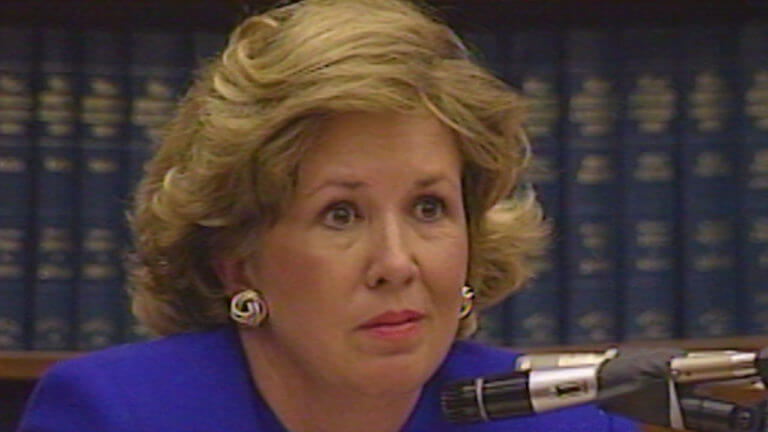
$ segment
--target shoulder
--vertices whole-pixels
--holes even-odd
[[[118,346],[59,363],[43,376],[28,402],[20,430],[51,431],[101,431],[146,430],[145,425],[156,425],[159,421],[172,429],[184,426],[185,422],[200,421],[202,416],[216,418],[219,411],[233,410],[225,402],[217,401],[216,394],[228,391],[250,395],[248,375],[234,329],[223,329],[177,335],[149,342]],[[63,429],[59,426],[54,427],[54,422],[58,424],[72,424],[71,429]]]
[[[151,341],[121,345],[83,355],[79,357],[58,363],[43,377],[42,382],[60,380],[68,377],[87,378],[90,382],[97,383],[102,380],[109,381],[112,387],[123,382],[130,382],[132,389],[143,383],[150,384],[153,388],[158,388],[171,377],[192,374],[201,369],[207,369],[213,362],[223,362],[236,360],[237,335],[223,328],[211,331],[195,332],[174,335]]]
[[[498,373],[511,371],[514,367],[515,360],[520,354],[509,349],[499,348],[469,341],[459,341],[454,344],[447,357],[442,369],[445,377],[456,378],[462,378],[476,375]]]
[[[182,370],[187,367],[197,367],[214,353],[227,354],[235,350],[238,345],[237,336],[234,330],[225,327],[212,330],[177,334],[150,341],[120,345],[88,354],[56,364],[51,372],[77,371],[81,373],[92,372],[90,373],[108,372],[112,375],[123,373],[141,372],[146,373],[166,369]]]

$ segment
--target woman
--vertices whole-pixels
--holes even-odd
[[[509,89],[474,63],[454,33],[406,2],[389,0],[309,0],[250,18],[235,30],[225,51],[194,84],[152,161],[138,190],[132,221],[136,244],[132,276],[134,313],[152,330],[167,337],[148,343],[122,346],[60,364],[43,379],[29,403],[20,431],[425,431],[630,430],[634,427],[588,406],[533,418],[469,426],[451,426],[440,416],[439,391],[444,384],[455,379],[508,370],[515,359],[511,353],[458,341],[476,328],[476,310],[495,303],[522,284],[531,272],[527,259],[541,249],[546,234],[539,209],[531,197],[503,207],[493,206],[513,190],[529,154],[521,127],[520,102]]]

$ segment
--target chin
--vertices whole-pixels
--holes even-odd
[[[369,392],[378,394],[411,392],[420,389],[431,377],[440,365],[445,357],[445,352],[436,352],[423,348],[406,353],[384,356],[366,360],[365,370],[361,372],[365,375],[365,386]]]
[[[368,375],[360,387],[362,393],[372,396],[381,396],[397,394],[409,394],[420,390],[424,386],[431,376],[433,371],[414,368],[410,368],[390,369],[385,371],[381,371]]]

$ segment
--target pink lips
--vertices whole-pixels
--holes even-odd
[[[420,322],[423,318],[424,314],[411,310],[405,310],[401,311],[388,311],[371,319],[360,326],[360,328],[366,331],[372,336],[383,339],[400,339],[409,337],[414,335],[418,332]]]

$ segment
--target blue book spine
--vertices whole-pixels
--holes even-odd
[[[178,98],[182,95],[188,82],[190,69],[193,62],[192,42],[183,33],[145,32],[137,32],[132,35],[131,46],[131,78],[130,159],[128,167],[133,188],[142,174],[144,165],[149,158],[158,142],[161,131],[173,117]],[[148,337],[147,332],[133,320],[132,314],[126,313],[127,326],[126,339],[131,340],[142,340]]]
[[[42,44],[40,70],[40,85],[38,91],[36,116],[38,133],[37,142],[38,147],[37,210],[37,267],[34,294],[34,329],[32,343],[34,350],[60,350],[73,348],[72,334],[75,320],[74,303],[74,289],[77,270],[76,217],[77,152],[76,93],[77,82],[75,75],[77,44],[73,34],[67,31],[47,30],[42,33]]]
[[[535,277],[519,292],[514,294],[509,301],[506,323],[508,338],[507,344],[522,347],[554,345],[562,342],[560,323],[560,259],[561,245],[560,226],[562,222],[561,213],[561,185],[562,163],[561,159],[562,97],[559,81],[561,44],[560,32],[556,30],[525,30],[516,34],[511,45],[507,75],[518,82],[528,107],[526,129],[533,148],[534,158],[525,181],[532,185],[543,208],[545,217],[554,228],[553,245],[536,264],[537,270]]]
[[[79,315],[76,336],[76,347],[82,350],[96,349],[120,342],[122,338],[122,314],[124,298],[124,282],[121,267],[124,233],[125,174],[124,167],[127,161],[128,98],[127,49],[127,36],[113,32],[89,31],[82,36],[83,56],[82,68],[81,105],[79,120],[81,129],[80,144],[81,165],[80,192],[80,251],[77,310]]]
[[[618,139],[617,116],[617,57],[616,36],[612,30],[571,29],[566,32],[564,47],[564,95],[567,106],[567,116],[564,125],[564,183],[563,230],[564,244],[565,334],[567,343],[593,343],[617,340],[619,333],[617,310],[616,263],[616,223],[617,201],[616,143]]]
[[[676,307],[678,286],[677,235],[678,210],[676,206],[679,180],[677,155],[678,85],[676,66],[679,53],[676,49],[677,36],[672,29],[642,27],[625,30],[622,35],[622,51],[625,57],[621,74],[621,94],[622,102],[620,168],[621,191],[619,288],[622,292],[621,315],[623,319],[623,340],[654,339],[668,339],[677,336]]]
[[[730,29],[714,26],[685,28],[684,45],[684,63],[681,85],[683,102],[681,156],[682,234],[682,295],[683,337],[693,338],[727,336],[736,332],[737,281],[736,268],[737,234],[736,230],[737,198],[734,143],[737,138],[734,125],[735,103],[733,43]]]
[[[742,83],[740,111],[739,115],[742,132],[740,158],[737,172],[741,174],[741,234],[739,239],[741,264],[740,270],[744,316],[743,329],[747,334],[768,334],[768,240],[768,25],[759,22],[745,26],[740,35],[740,56],[742,68]]]
[[[32,257],[33,231],[31,223],[33,214],[34,152],[33,148],[34,108],[33,70],[36,65],[36,38],[32,29],[0,28],[0,187],[2,191],[0,195],[0,350],[20,350],[28,347],[27,329],[28,323],[26,318],[30,310],[28,292],[32,285],[33,263]]]

